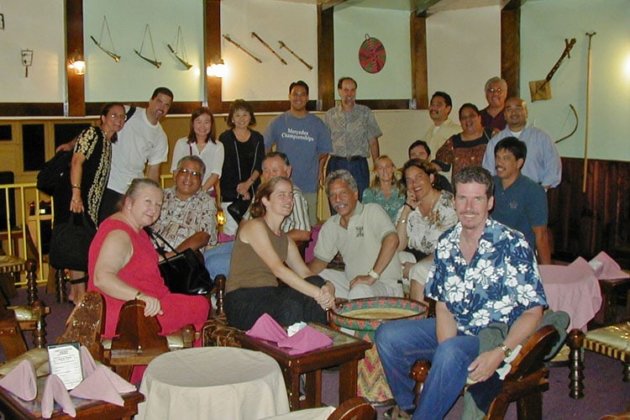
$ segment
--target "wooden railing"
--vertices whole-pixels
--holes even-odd
[[[2,248],[6,254],[20,257],[25,259],[30,258],[35,260],[38,266],[37,275],[37,282],[46,283],[47,261],[45,266],[45,257],[42,251],[42,240],[41,221],[53,221],[53,200],[38,191],[35,183],[16,183],[14,184],[0,184],[0,193],[4,198],[4,207],[3,212],[6,229],[0,232],[0,237]],[[43,198],[51,200],[50,214],[41,214],[40,203]],[[23,278],[18,284],[22,285],[27,284]],[[15,200],[15,205],[12,205],[13,201],[12,196]]]

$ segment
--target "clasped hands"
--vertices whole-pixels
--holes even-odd
[[[143,293],[137,297],[138,300],[142,300],[146,304],[144,310],[144,315],[152,317],[158,315],[163,315],[163,313],[159,299],[151,296],[146,295]]]
[[[329,309],[333,307],[335,303],[335,299],[334,290],[330,285],[326,284],[319,289],[319,293],[315,297],[316,302],[325,310]]]

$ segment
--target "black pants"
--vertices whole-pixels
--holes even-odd
[[[99,224],[108,217],[117,212],[120,208],[121,203],[120,202],[124,195],[110,189],[106,189],[103,194],[99,211]]]
[[[229,292],[225,297],[225,310],[229,325],[233,326],[242,330],[249,330],[260,316],[267,313],[281,325],[288,326],[297,322],[314,322],[323,324],[327,322],[326,312],[314,299],[286,286],[277,287],[243,288]],[[320,288],[326,281],[318,276],[311,276],[304,280]]]

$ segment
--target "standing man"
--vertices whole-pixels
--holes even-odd
[[[494,149],[497,174],[494,178],[495,188],[495,205],[492,215],[493,219],[523,233],[531,248],[537,250],[539,264],[551,264],[551,256],[547,228],[548,212],[547,200],[544,188],[521,173],[521,169],[527,160],[527,148],[525,143],[514,137],[506,137],[497,143]]]
[[[158,87],[153,93],[146,109],[137,107],[122,129],[118,134],[118,141],[112,145],[112,159],[110,175],[107,187],[104,193],[99,214],[99,222],[117,211],[116,207],[122,196],[134,178],[141,178],[145,176],[159,183],[160,169],[160,164],[168,159],[168,142],[166,134],[159,121],[166,116],[172,104],[174,96],[172,91],[165,87]]]
[[[311,271],[334,284],[337,297],[355,299],[376,296],[403,296],[402,287],[398,282],[402,277],[401,265],[396,255],[399,242],[396,230],[390,218],[380,205],[374,203],[364,204],[360,203],[356,182],[348,170],[338,170],[329,174],[326,179],[326,190],[331,207],[337,212],[322,225],[314,252],[315,258],[309,265]],[[325,268],[334,257],[340,252],[346,267],[344,272]]]
[[[202,181],[206,168],[204,163],[199,156],[188,155],[178,161],[174,177],[175,185],[165,190],[160,217],[153,226],[154,230],[168,241],[179,253],[188,248],[202,251],[209,245],[217,244],[216,207],[215,200],[202,190]],[[167,252],[172,250],[166,247]]]
[[[521,234],[487,217],[493,204],[493,183],[490,174],[481,167],[466,167],[454,175],[455,207],[459,222],[443,234],[436,248],[435,264],[430,273],[426,287],[427,295],[436,301],[436,318],[386,322],[377,330],[375,340],[390,388],[400,409],[413,414],[413,419],[443,419],[460,394],[468,378],[475,382],[483,382],[490,378],[512,350],[536,330],[541,320],[546,299],[533,253]],[[479,332],[493,322],[507,324],[508,332],[500,346],[480,353]],[[410,368],[418,358],[428,359],[432,364],[417,406],[414,406],[414,382],[409,376]]]
[[[531,125],[527,125],[528,112],[526,102],[517,96],[507,99],[504,113],[507,123],[507,127],[493,137],[487,146],[482,165],[494,175],[496,174],[494,150],[498,142],[507,137],[515,137],[525,143],[527,150],[527,158],[522,168],[522,174],[543,186],[544,190],[557,187],[561,181],[562,170],[560,157],[553,141],[547,133]]]
[[[273,119],[265,133],[265,147],[268,152],[275,143],[276,150],[285,154],[295,167],[300,169],[293,174],[293,183],[301,189],[311,211],[309,216],[311,225],[317,224],[317,190],[319,186],[318,182],[323,173],[325,158],[332,150],[330,132],[321,119],[309,113],[306,107],[309,97],[309,86],[302,80],[290,84],[289,91],[290,110]]]
[[[430,150],[437,151],[444,144],[446,140],[462,131],[461,125],[452,121],[449,116],[452,109],[452,101],[450,95],[444,92],[436,91],[431,98],[429,109],[429,114],[433,124],[426,133],[424,138],[427,143]]]
[[[484,128],[490,128],[494,135],[505,128],[506,124],[504,113],[505,103],[508,92],[507,82],[503,79],[495,76],[489,79],[485,85],[485,94],[488,104],[489,105],[480,112],[482,120],[482,124]]]
[[[382,133],[371,110],[366,106],[355,103],[356,98],[357,82],[350,77],[342,77],[337,84],[340,99],[340,104],[328,110],[325,115],[324,120],[331,133],[333,145],[333,151],[328,163],[327,172],[328,174],[339,169],[347,169],[357,182],[359,197],[362,197],[363,191],[369,186],[370,174],[367,158],[371,155],[373,162],[380,156],[378,139]]]

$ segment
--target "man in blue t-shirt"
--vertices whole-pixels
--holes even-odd
[[[318,182],[323,173],[323,166],[328,153],[332,152],[332,145],[330,131],[321,119],[309,113],[306,107],[309,97],[309,86],[302,80],[290,84],[289,92],[290,109],[273,120],[265,132],[265,148],[269,151],[274,144],[277,151],[286,154],[294,169],[292,177],[294,184],[301,189],[311,210],[309,214],[311,226],[318,222],[316,216]]]
[[[495,187],[495,205],[492,214],[492,218],[523,233],[531,248],[536,250],[539,263],[544,264],[551,264],[551,259],[547,227],[548,213],[546,193],[543,187],[521,173],[527,154],[527,147],[525,143],[514,137],[506,137],[498,142],[494,149],[496,175],[494,179]]]

